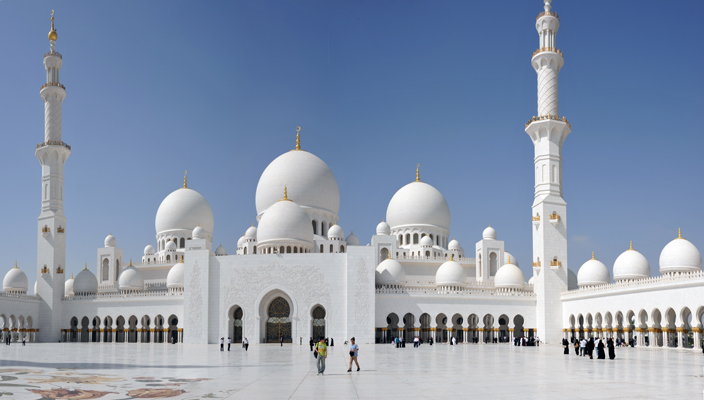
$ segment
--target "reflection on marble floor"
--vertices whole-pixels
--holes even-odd
[[[466,397],[540,399],[631,399],[701,398],[704,387],[704,355],[688,350],[633,348],[617,350],[617,360],[591,360],[573,355],[563,356],[561,346],[515,347],[508,345],[436,345],[396,349],[389,345],[361,345],[360,360],[362,371],[347,373],[347,350],[339,345],[331,348],[325,376],[316,376],[315,361],[306,345],[252,345],[247,353],[236,345],[231,352],[220,352],[217,346],[177,345],[58,343],[0,347],[0,399],[102,399],[106,400],[175,398],[180,399],[296,399],[421,398]]]

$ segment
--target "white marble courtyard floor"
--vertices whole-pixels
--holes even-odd
[[[201,399],[210,398],[245,399],[355,399],[359,398],[420,399],[482,397],[486,399],[701,399],[704,388],[704,355],[688,350],[640,349],[617,349],[617,359],[613,361],[562,355],[562,348],[557,346],[515,347],[508,345],[424,345],[419,348],[396,349],[389,345],[361,345],[360,358],[361,372],[346,373],[348,358],[346,348],[339,343],[330,349],[325,376],[316,376],[315,363],[307,345],[251,345],[247,353],[234,344],[231,352],[220,352],[217,345],[111,344],[74,343],[32,344],[25,347],[15,344],[0,347],[0,400],[53,398],[72,399],[98,398],[106,400],[145,398]]]

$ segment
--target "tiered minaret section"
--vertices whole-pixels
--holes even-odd
[[[45,126],[44,141],[36,146],[35,154],[42,167],[41,197],[41,212],[38,218],[37,269],[37,293],[41,298],[39,318],[42,323],[39,333],[39,340],[46,342],[56,341],[60,338],[61,300],[64,295],[64,286],[66,218],[63,211],[63,166],[71,152],[70,146],[62,141],[61,119],[61,107],[66,94],[64,86],[59,83],[59,76],[63,58],[56,50],[57,33],[54,27],[54,19],[52,11],[51,28],[49,35],[50,51],[44,55],[44,64],[46,72],[46,83],[40,88],[40,95],[45,105]]]
[[[566,217],[566,203],[562,196],[562,144],[572,129],[565,117],[559,116],[558,97],[558,75],[564,63],[562,52],[556,48],[556,35],[559,28],[559,18],[551,9],[551,0],[544,0],[544,12],[540,13],[536,19],[536,28],[539,34],[540,46],[533,54],[531,63],[537,74],[538,79],[538,116],[532,118],[526,125],[525,130],[534,142],[535,156],[534,160],[535,174],[535,196],[532,208],[533,252],[533,262],[537,300],[537,334],[545,343],[558,343],[562,338],[562,312],[561,293],[568,288]]]

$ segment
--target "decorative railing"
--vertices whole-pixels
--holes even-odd
[[[407,294],[444,296],[448,295],[469,296],[489,296],[512,297],[536,297],[531,285],[527,285],[525,289],[504,289],[496,288],[492,289],[484,288],[462,288],[458,287],[446,288],[403,287],[395,286],[381,286],[376,288],[376,294]],[[531,289],[526,291],[526,288]]]
[[[11,298],[23,299],[32,300],[38,300],[39,298],[38,296],[34,295],[30,295],[25,293],[13,292],[0,292],[0,297]]]
[[[65,233],[65,228],[60,227],[58,228],[57,229],[57,233]]]
[[[51,51],[44,54],[44,58],[48,57],[49,56],[56,56],[62,59],[62,55],[60,53],[53,51]]]
[[[71,150],[71,146],[61,141],[46,141],[48,142],[44,142],[37,144],[36,148],[39,149],[37,148],[53,145],[57,145],[62,146],[70,150]]]
[[[533,267],[541,267],[541,261],[536,261],[538,262],[533,262]]]
[[[555,12],[549,11],[543,11],[545,12],[541,12],[536,18],[536,21],[542,17],[545,16],[552,16],[558,19],[559,22],[559,17]]]
[[[556,266],[561,267],[561,261],[555,260],[551,260],[550,265],[551,266]]]
[[[552,115],[548,114],[549,115],[541,116],[535,116],[530,119],[525,125],[526,128],[533,122],[545,120],[552,120],[566,122],[571,129],[571,125],[564,116],[560,118],[560,117],[556,115]]]
[[[400,256],[396,257],[391,257],[398,261],[438,261],[443,262],[448,261],[448,257],[442,256]],[[457,257],[459,258],[453,260],[461,264],[465,263],[470,264],[476,264],[475,258],[461,257]]]
[[[166,280],[162,280],[164,281],[155,281],[145,282],[144,287],[145,285],[145,289],[162,287],[165,288],[167,284]]]
[[[59,87],[65,90],[65,86],[57,82],[48,82],[41,86],[40,90],[45,88],[48,87]]]
[[[549,217],[550,220],[561,220],[561,218],[559,214],[556,213],[558,212],[553,212]]]
[[[536,215],[538,216],[533,216],[532,219],[532,221],[540,221],[541,219],[540,215]]]
[[[586,294],[595,293],[601,293],[607,291],[615,291],[632,288],[643,288],[649,286],[653,286],[664,283],[685,283],[689,281],[701,280],[704,286],[704,271],[697,271],[695,272],[669,273],[661,276],[630,280],[623,280],[612,283],[585,287],[567,291],[562,294],[563,298],[575,297]]]
[[[86,295],[64,296],[61,300],[68,301],[88,300],[107,299],[143,298],[154,297],[163,297],[174,296],[179,297],[183,295],[183,292],[175,292],[164,290],[153,290],[151,291],[137,291],[126,293],[102,293]]]
[[[142,262],[137,262],[133,263],[133,266],[138,267],[149,267],[168,266],[172,266],[178,262],[177,260],[173,260],[169,261],[164,261]]]
[[[557,53],[561,56],[563,56],[563,54],[559,49],[552,47],[542,47],[533,52],[532,57],[533,57],[537,54],[544,52],[552,52]]]
[[[118,285],[117,282],[113,282],[115,283],[106,283],[100,284],[98,285],[98,289],[99,291],[104,290],[112,290],[112,289],[116,290],[118,289]]]

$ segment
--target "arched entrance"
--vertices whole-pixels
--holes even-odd
[[[292,343],[292,330],[290,314],[291,308],[288,302],[282,297],[276,297],[269,305],[267,311],[266,334],[266,343],[276,343],[280,342],[283,336],[283,342],[288,343]]]
[[[241,343],[243,340],[243,312],[242,308],[237,308],[233,315],[234,319],[233,332],[233,341],[236,343]]]
[[[325,322],[326,312],[322,306],[318,306],[313,309],[312,316],[312,337],[317,341],[321,337],[325,338],[326,330]]]

